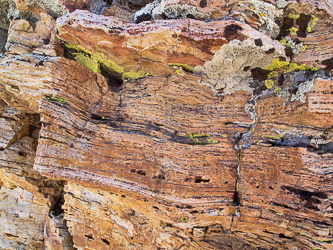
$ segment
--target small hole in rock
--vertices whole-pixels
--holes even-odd
[[[274,53],[275,49],[276,48],[270,48],[269,50],[264,53],[266,54],[270,54]]]
[[[21,156],[27,156],[27,153],[22,151],[20,151],[17,153]]]
[[[292,237],[285,236],[284,234],[280,233],[279,236],[279,238],[284,238],[291,239]]]
[[[105,245],[110,245],[110,242],[107,240],[102,238],[103,243],[107,244]]]
[[[225,32],[225,37],[227,37],[234,34],[238,33],[239,29],[240,31],[244,29],[240,26],[236,24],[230,24],[232,25],[228,25],[225,29],[224,34]]]
[[[146,175],[146,172],[143,170],[139,170],[138,169],[137,174],[144,176]]]
[[[197,176],[195,179],[195,183],[203,183],[201,182],[207,183],[211,180],[209,179],[202,179],[202,177]]]
[[[207,1],[205,0],[201,0],[199,5],[200,5],[201,8],[203,8],[207,6]]]
[[[94,238],[90,235],[86,235],[84,236],[88,238],[88,240],[94,240]]]
[[[255,45],[261,47],[263,46],[262,40],[259,38],[257,39],[255,39]]]

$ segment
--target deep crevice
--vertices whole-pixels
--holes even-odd
[[[109,69],[108,67],[103,64],[100,65],[101,74],[106,78],[108,85],[108,86],[111,91],[118,92],[120,91],[123,84],[122,75]]]

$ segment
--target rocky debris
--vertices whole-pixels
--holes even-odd
[[[332,213],[332,175],[333,147],[332,46],[330,33],[332,5],[329,1],[241,0],[218,1],[192,0],[136,0],[120,1],[94,0],[14,1],[1,0],[0,5],[0,212],[0,248],[7,249],[284,249],[332,249],[333,236]]]

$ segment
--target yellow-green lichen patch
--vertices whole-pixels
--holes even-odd
[[[319,242],[324,242],[333,243],[333,239],[317,239],[308,235],[304,233],[300,233],[300,235],[304,236],[312,240]]]
[[[280,75],[276,72],[274,71],[271,72],[267,75],[269,79],[274,78]]]
[[[180,67],[177,71],[176,69],[176,73],[181,76],[185,75],[183,73],[182,67],[181,69]]]
[[[268,211],[270,211],[275,213],[280,216],[284,215],[283,214],[283,212],[280,212],[272,210],[268,208],[265,209]]]
[[[312,16],[307,28],[307,31],[308,33],[311,32],[312,28],[316,25],[316,23],[318,20],[318,18],[314,16]]]
[[[210,135],[208,134],[198,135],[194,132],[187,132],[188,136],[186,135],[184,135],[180,133],[177,134],[178,136],[191,138],[193,140],[194,144],[200,144],[204,145],[211,144],[215,144],[219,142],[216,140],[211,139],[213,138],[207,138],[207,142],[203,142],[198,139],[199,138],[210,137]]]
[[[297,43],[290,38],[290,37],[287,36],[280,40],[280,42],[281,44],[288,47],[292,49],[293,54],[298,54],[302,51],[304,51],[307,47],[305,44],[304,46],[302,42],[298,43]],[[295,33],[299,30],[295,28],[288,29],[292,35],[297,35],[297,33]]]
[[[280,133],[278,136],[266,135],[262,135],[263,138],[269,138],[274,140],[278,140],[282,138],[282,136]]]
[[[287,44],[287,40],[284,38],[280,40],[280,43],[285,46],[289,47],[291,46]]]
[[[179,219],[181,220],[181,222],[185,223],[189,220],[188,219],[187,217],[183,217]]]
[[[274,85],[274,81],[270,80],[265,80],[265,84],[266,88],[271,89]]]
[[[297,20],[298,18],[299,20],[300,15],[296,14],[291,14],[291,12],[288,16],[289,18]]]
[[[134,81],[139,79],[144,78],[150,75],[152,75],[152,74],[148,72],[143,69],[142,69],[137,72],[134,70],[130,70],[129,72],[125,72],[122,76],[122,80],[125,81]]]
[[[278,94],[281,88],[277,87],[275,87],[274,93],[277,94]]]
[[[114,61],[110,59],[106,59],[106,57],[103,53],[93,52],[92,52],[85,48],[79,45],[74,45],[67,42],[64,43],[67,48],[75,50],[75,52],[70,53],[74,56],[74,60],[76,61],[85,67],[91,70],[95,73],[97,72],[101,73],[101,65],[105,66],[106,67],[112,71],[119,73],[123,73],[124,72],[124,68],[118,65]]]
[[[192,72],[194,71],[194,67],[192,67],[186,64],[176,63],[168,63],[168,65],[173,66],[182,67],[183,70],[187,71]]]
[[[281,61],[277,58],[278,59],[274,59],[271,65],[266,68],[266,70],[270,71],[274,71],[282,69],[288,66],[290,63],[285,61]]]
[[[83,66],[89,69],[95,73],[98,72],[100,73],[100,65],[99,61],[95,58],[90,56],[83,53],[73,53],[74,57],[75,56],[74,60],[81,64]]]
[[[284,61],[280,61],[278,57],[277,59],[274,59],[272,63],[269,67],[266,68],[266,70],[271,71],[277,71],[281,70],[285,73],[288,73],[292,71],[301,70],[308,70],[315,71],[319,70],[319,68],[311,67],[312,66],[307,66],[304,64],[300,65],[300,66],[295,63],[291,63]]]
[[[297,33],[298,29],[294,27],[293,27],[289,29],[290,34],[293,35],[297,35]]]
[[[58,96],[54,94],[52,95],[44,95],[43,98],[49,101],[57,102],[58,103],[62,104],[66,104],[67,100],[67,99],[60,96]]]

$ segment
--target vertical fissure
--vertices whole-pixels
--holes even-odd
[[[240,206],[241,206],[239,194],[239,187],[240,169],[241,158],[242,150],[242,146],[239,146],[238,156],[237,171],[236,182],[235,186],[235,190],[233,198],[233,201],[234,205],[238,207],[235,211],[235,215],[238,217],[240,217]]]
[[[65,250],[73,250],[78,249],[74,245],[73,237],[70,233],[67,225],[67,221],[65,218],[65,211],[63,207],[65,203],[64,190],[65,184],[63,181],[57,188],[59,193],[53,197],[53,203],[50,208],[49,217],[50,222],[46,226],[44,234],[47,238],[46,240],[50,239],[52,240],[55,238],[61,241],[62,248]],[[58,235],[50,235],[55,233]]]

